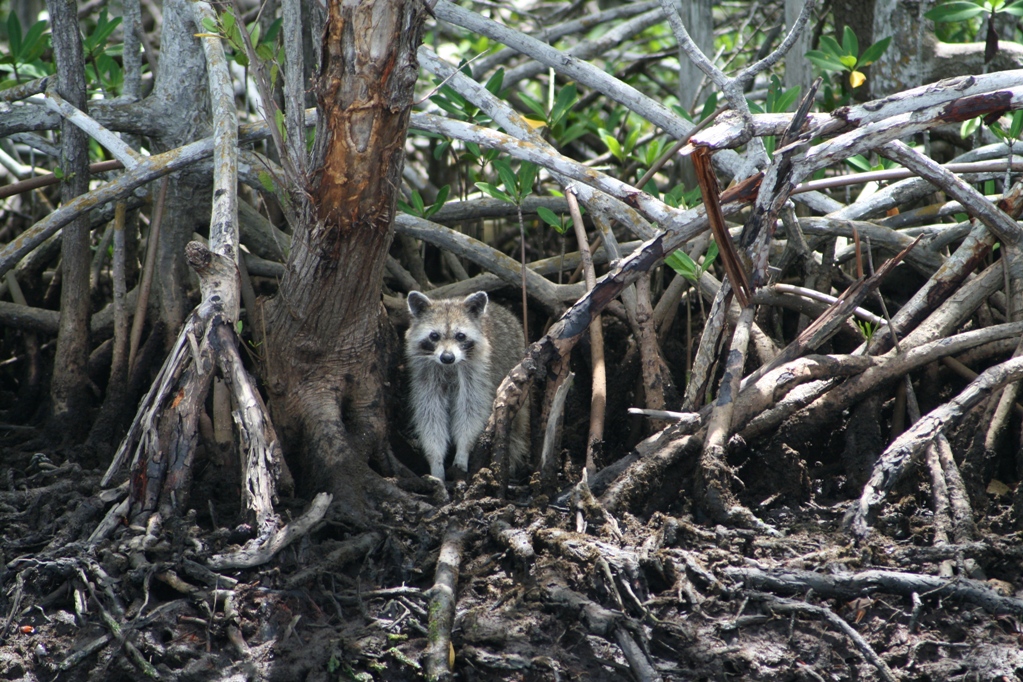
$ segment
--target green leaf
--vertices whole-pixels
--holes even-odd
[[[1001,11],[1015,16],[1023,17],[1023,0],[1017,0],[1017,1],[1001,9]]]
[[[446,184],[439,189],[434,205],[439,205],[443,206],[446,202],[449,197],[451,186]]]
[[[548,125],[552,127],[558,124],[570,110],[578,98],[577,90],[575,84],[571,84],[561,89],[558,94],[549,116]]]
[[[670,206],[674,208],[687,208],[688,206],[685,199],[685,188],[683,184],[679,184],[664,194],[664,201]]]
[[[862,154],[858,154],[845,159],[846,163],[854,168],[854,169],[865,172],[871,170],[871,166],[868,160]]]
[[[520,165],[517,181],[517,185],[519,190],[520,198],[523,198],[531,193],[538,172],[538,168],[536,164],[528,161],[523,161]]]
[[[540,205],[537,209],[537,215],[546,223],[558,231],[563,232],[565,228],[562,224],[561,220],[554,212],[547,208]]]
[[[841,72],[845,71],[845,66],[838,58],[827,54],[819,50],[812,50],[807,52],[804,56],[813,64],[824,71],[829,72]]]
[[[518,178],[512,170],[509,161],[503,158],[494,161],[493,165],[506,191],[510,194],[515,193],[518,188]]]
[[[58,166],[53,169],[53,176],[59,180],[63,180],[65,176],[63,170]]]
[[[207,32],[214,33],[219,33],[219,28],[216,22],[212,19],[208,17],[204,17],[201,22],[203,27]]]
[[[483,182],[476,182],[475,185],[478,189],[496,199],[510,203],[515,203],[510,196],[496,187],[489,183]]]
[[[857,64],[860,68],[865,67],[877,61],[886,50],[891,41],[891,37],[886,37],[867,48],[860,57]]]
[[[616,138],[604,129],[598,130],[598,134],[613,156],[620,161],[624,160],[624,156],[621,145]]]
[[[460,118],[464,117],[464,113],[462,109],[451,102],[445,97],[439,94],[435,94],[430,98],[433,103],[446,112]]]
[[[523,93],[519,93],[519,97],[538,117],[547,122],[547,113],[541,103],[535,99]]]
[[[38,21],[29,29],[22,42],[21,61],[26,62],[31,62],[38,58],[46,48],[46,42],[43,38],[43,34],[47,27],[47,22],[43,21]]]
[[[830,36],[825,35],[820,38],[819,46],[825,53],[830,55],[837,59],[847,55],[846,54],[838,43],[836,39]]]
[[[586,134],[587,130],[587,125],[583,121],[572,125],[568,128],[558,137],[559,144],[566,145]]]
[[[634,150],[637,142],[642,132],[641,128],[637,127],[628,134],[626,138],[623,151],[626,156],[631,154]]]
[[[857,62],[857,58],[851,55],[841,56],[840,61],[845,69],[852,70],[856,67]]]
[[[652,167],[655,162],[660,158],[661,154],[664,150],[664,141],[660,139],[655,139],[646,145],[643,155],[643,160],[647,168]]]
[[[425,206],[421,194],[417,190],[413,190],[411,194],[410,200],[416,214],[421,216],[424,212]]]
[[[719,248],[716,241],[711,241],[704,256],[702,268],[703,271],[707,271],[719,255]]]
[[[1012,139],[1019,139],[1021,131],[1023,133],[1023,110],[1018,110],[1013,112],[1011,122],[1009,134]]]
[[[947,22],[964,21],[975,17],[985,12],[984,9],[975,3],[964,0],[953,0],[942,4],[925,13],[925,17],[935,22]]]
[[[492,94],[497,96],[501,89],[505,72],[503,67],[497,70],[488,80],[484,87]]]
[[[101,11],[96,28],[83,42],[83,48],[87,54],[92,54],[98,49],[105,45],[106,41],[121,22],[121,17],[117,17],[109,22],[107,19],[106,9]]]
[[[665,258],[665,263],[677,273],[694,283],[698,282],[700,270],[696,263],[683,250],[679,249]]]
[[[438,161],[446,154],[451,145],[451,141],[444,141],[437,145],[437,146],[433,151],[433,158]]]
[[[445,185],[439,189],[435,202],[426,210],[424,217],[429,218],[438,212],[444,205],[450,193],[450,185]]]
[[[674,112],[692,124],[693,119],[689,112],[683,108],[677,105],[673,104],[671,108]]]
[[[961,125],[960,134],[963,139],[969,138],[981,126],[982,118],[978,117],[978,118],[971,119],[964,121]]]
[[[263,39],[263,42],[271,42],[275,40],[282,27],[283,18],[279,18],[270,24]]]
[[[853,30],[847,24],[844,28],[842,43],[842,48],[845,54],[855,56],[859,54],[858,40]]]
[[[257,45],[260,41],[261,27],[259,24],[254,22],[252,26],[249,29],[250,40],[253,45]]]
[[[21,54],[22,38],[22,29],[18,18],[16,12],[11,11],[8,16],[7,24],[8,38],[11,54],[16,57]]]
[[[284,112],[280,109],[274,109],[275,122],[278,130],[282,138],[286,139],[287,137]]]
[[[241,335],[243,330],[243,322],[242,320],[238,320],[235,325],[236,334]]]
[[[701,121],[712,115],[717,108],[718,96],[718,92],[712,92],[705,101],[700,114],[700,119]]]

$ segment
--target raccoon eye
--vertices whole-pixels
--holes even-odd
[[[440,333],[436,331],[432,331],[429,335],[429,339],[433,342],[435,342],[435,343],[439,341],[441,337]]]
[[[461,332],[459,332],[454,335],[457,342],[464,342],[467,338],[465,333]]]

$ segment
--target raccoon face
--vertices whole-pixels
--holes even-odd
[[[413,321],[406,335],[407,352],[410,358],[434,361],[441,365],[452,366],[472,358],[479,344],[486,342],[480,321],[487,304],[487,295],[483,292],[476,293],[463,300],[432,300],[418,292],[410,292],[407,302]]]

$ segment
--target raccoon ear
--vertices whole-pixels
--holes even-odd
[[[425,295],[417,291],[412,291],[408,294],[407,305],[412,317],[417,317],[426,310],[431,307],[432,301]]]
[[[484,313],[488,302],[488,296],[486,292],[480,291],[466,297],[462,303],[467,313],[472,317],[479,317]]]

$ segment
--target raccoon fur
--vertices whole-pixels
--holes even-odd
[[[503,378],[521,359],[524,353],[524,341],[520,323],[507,309],[489,302],[486,292],[478,292],[461,299],[432,299],[414,290],[407,301],[412,320],[406,335],[406,354],[410,375],[410,402],[413,431],[429,464],[431,474],[441,480],[445,478],[445,458],[451,445],[455,448],[454,466],[463,472],[467,472],[469,455],[491,412],[497,387]],[[528,448],[528,407],[523,407],[515,418],[509,445],[510,463],[513,471],[525,461]]]

